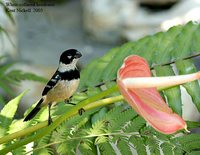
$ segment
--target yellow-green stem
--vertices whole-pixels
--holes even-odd
[[[44,128],[36,134],[14,143],[0,151],[0,154],[5,154],[12,150],[29,143],[38,139],[39,139],[52,131],[61,123],[65,120],[74,115],[77,114],[78,110],[81,108],[85,108],[86,110],[91,109],[96,107],[101,106],[100,102],[96,101],[97,100],[112,93],[117,91],[118,89],[118,87],[116,85],[100,93],[81,102],[75,106],[70,109],[65,115],[59,116],[59,117],[55,119],[54,123],[53,123],[49,126],[47,126],[47,122],[38,123],[41,125],[36,125],[32,127],[28,128],[28,131],[26,131],[27,129],[14,133],[13,134],[9,136],[5,136],[0,139],[0,141],[4,143],[16,138],[23,137],[41,128]],[[107,103],[113,101],[111,100],[107,100],[107,102],[101,102],[104,106],[106,103],[109,104],[111,103]],[[88,103],[89,104],[92,103],[94,105],[92,106],[87,107]],[[118,98],[116,97],[112,98],[114,99],[114,103],[116,100],[114,98]],[[97,105],[93,103],[95,100],[97,104]],[[23,133],[25,132],[26,134]],[[104,100],[106,100],[105,98]],[[48,127],[45,127],[46,126]]]
[[[121,95],[104,99],[97,101],[97,100],[110,94],[117,91],[118,89],[117,85],[115,85],[107,90],[100,93],[81,102],[75,106],[73,107],[64,115],[57,117],[52,125],[48,126],[47,125],[47,121],[40,123],[34,126],[28,128],[21,131],[16,132],[10,135],[0,138],[0,144],[4,143],[17,138],[22,137],[40,129],[42,130],[37,132],[37,134],[30,137],[24,139],[13,144],[12,144],[9,146],[0,151],[0,154],[5,154],[12,150],[36,140],[41,138],[52,131],[61,123],[65,120],[74,115],[77,114],[77,113],[80,108],[84,108],[85,110],[89,110],[97,107],[106,105],[119,101],[123,100],[123,96]],[[165,89],[163,87],[162,90]],[[157,89],[160,90],[161,90],[161,89]]]

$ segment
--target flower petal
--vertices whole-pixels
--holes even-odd
[[[118,72],[118,77],[117,82],[122,95],[123,95],[126,101],[133,107],[136,112],[140,115],[155,129],[160,132],[167,134],[171,134],[181,129],[182,129],[186,128],[186,124],[184,120],[178,115],[172,111],[164,101],[160,95],[156,88],[128,88],[124,85],[123,80],[124,79],[134,77],[151,77],[151,72],[147,62],[142,58],[138,56],[134,55],[127,57],[124,61],[124,63]]]

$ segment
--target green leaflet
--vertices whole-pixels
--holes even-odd
[[[109,130],[113,132],[118,131],[120,130],[118,129],[123,129],[126,125],[128,121],[133,119],[137,115],[132,108],[130,108],[122,111],[113,118],[110,120],[110,125]]]
[[[156,64],[160,64],[168,62],[172,59],[173,52],[175,52],[174,49],[174,48],[176,41],[178,35],[182,33],[181,32],[183,28],[182,26],[171,27],[166,33],[160,33],[157,35],[156,36],[157,39],[154,39],[157,44],[154,45],[155,47],[154,53],[152,58],[152,62]]]
[[[1,95],[0,98],[0,108],[1,110],[4,105],[5,107],[5,103],[6,104],[4,99]]]
[[[120,139],[117,144],[117,147],[122,155],[132,155],[132,153],[130,149],[130,147],[131,146],[127,145],[127,142],[121,139]]]
[[[187,121],[187,126],[189,130],[195,128],[199,128],[200,126],[200,122]]]
[[[129,140],[129,142],[133,144],[133,146],[136,151],[138,155],[140,154],[143,155],[147,155],[147,153],[145,143],[143,138],[141,137],[135,136],[131,136]]]
[[[105,107],[102,108],[96,113],[91,117],[91,120],[92,124],[93,124],[103,117],[108,111],[109,110]]]
[[[4,134],[5,135],[6,130],[5,129],[9,127],[12,121],[18,107],[18,105],[20,102],[22,98],[27,91],[25,91],[18,96],[6,104],[2,110],[1,109],[0,116],[1,117],[0,120],[1,120],[0,123],[1,124],[0,127],[1,129],[0,136],[1,138]]]
[[[13,120],[13,119],[18,107],[18,105],[20,102],[22,98],[27,91],[25,91],[18,96],[7,103],[1,111],[0,114],[0,137],[2,137],[7,134],[8,130],[9,132],[9,127],[11,124]]]
[[[0,77],[2,77],[5,72],[15,64],[16,63],[8,63],[10,64],[1,65],[0,68]]]
[[[152,154],[159,155],[160,153],[159,142],[160,141],[152,137],[148,137],[150,138],[146,139],[146,145],[147,145],[150,152],[150,154]]]
[[[102,143],[104,144],[100,144],[99,147],[101,154],[102,155],[116,155],[116,154],[113,148],[110,143]]]
[[[168,144],[170,143],[165,142],[160,145],[160,146],[164,155],[174,155],[173,148],[172,150],[172,145]]]
[[[5,83],[4,81],[0,81],[0,88],[2,88],[5,92],[9,94],[14,95],[14,94],[10,87],[6,84]]]
[[[91,84],[89,83],[97,83],[97,84],[101,82],[103,80],[101,76],[98,76],[104,73],[103,72],[105,71],[101,69],[104,68],[105,68],[108,63],[112,58],[118,50],[118,48],[116,48],[112,49],[109,53],[110,54],[107,54],[101,58],[96,60],[99,60],[97,61],[95,60],[91,62],[89,66],[87,66],[91,69],[87,70],[83,70],[81,73],[81,80],[86,82],[82,83],[81,82],[79,87],[82,88],[84,84],[86,86]],[[84,75],[91,75],[90,77],[86,76]],[[95,85],[90,85],[93,86]]]
[[[130,125],[126,125],[128,126],[124,129],[123,129],[125,133],[137,132],[141,130],[140,129],[146,125],[146,122],[142,117],[138,116],[136,117],[132,120],[131,121],[129,124]]]
[[[192,81],[194,82],[187,83],[182,86],[187,90],[187,91],[192,98],[193,103],[195,104],[199,112],[200,112],[200,88],[198,82],[199,81]],[[195,65],[194,67],[194,62],[193,64],[192,60],[185,60],[183,61],[178,61],[176,62],[176,66],[180,75],[185,74],[193,73],[197,71]]]
[[[102,77],[103,82],[104,81],[108,81],[116,78],[118,68],[119,68],[122,63],[123,59],[124,58],[129,55],[130,52],[132,48],[135,44],[129,43],[126,44],[119,48],[115,55],[112,55],[112,57],[108,63],[105,67],[104,69],[103,67],[104,71],[103,73],[102,71],[102,75],[99,74],[99,76],[103,76]],[[108,53],[109,55],[109,52]]]
[[[97,155],[98,154],[96,149],[92,143],[91,144],[91,140],[90,142],[88,141],[87,143],[87,140],[83,140],[85,141],[81,141],[79,148],[79,152],[80,151],[82,155]]]
[[[15,70],[11,69],[12,67],[15,63],[10,63],[8,64],[0,65],[0,88],[2,88],[8,94],[13,96],[14,94],[10,86],[13,85],[17,85],[23,80],[30,80],[40,82],[46,83],[47,81],[46,79],[42,77],[29,72],[24,72],[20,70]]]
[[[194,52],[198,52],[200,47],[199,44],[194,44],[191,42],[195,39],[199,40],[198,37],[197,35],[196,37],[196,33],[199,33],[199,26],[198,24],[194,24],[191,22],[186,25],[188,26],[184,26],[181,32],[181,33],[178,34],[177,38],[174,43],[175,44],[174,47],[173,57],[174,59],[186,57],[187,56]]]
[[[42,148],[38,150],[34,151],[33,155],[43,155],[41,154],[49,155],[53,154],[53,150],[52,152],[53,149],[50,147],[48,147],[44,145],[46,145],[49,144],[51,141],[50,142],[52,134],[48,134],[50,135],[47,135],[40,139],[37,144],[36,147],[38,146],[39,147],[43,147],[43,148]],[[43,145],[44,146],[45,146],[44,148]]]
[[[175,112],[181,116],[182,116],[182,103],[180,95],[181,96],[180,86],[177,86],[169,89],[164,90],[163,93],[166,98],[166,100],[168,104],[172,109]],[[170,66],[166,66],[160,67],[162,66],[157,66],[156,68],[155,66],[156,76],[173,76],[175,75],[171,67]]]
[[[33,74],[34,73],[23,72],[20,70],[13,70],[9,72],[5,75],[7,76],[12,80],[10,81],[16,80],[14,81],[19,82],[23,80],[28,80],[37,81],[45,83],[48,81],[46,79],[40,76]]]
[[[190,134],[188,135],[187,135],[179,137],[173,139],[172,142],[173,143],[176,145],[181,145],[182,150],[185,150],[187,152],[195,151],[195,150],[197,151],[200,147],[199,148],[200,144],[200,135],[198,134]]]
[[[191,152],[185,154],[187,155],[199,155],[200,153],[200,151],[193,151]]]
[[[26,154],[26,146],[23,146],[14,150],[12,150],[12,155]]]

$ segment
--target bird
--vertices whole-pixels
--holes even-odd
[[[80,81],[80,73],[76,66],[79,59],[82,55],[78,50],[74,49],[68,49],[61,54],[58,67],[57,69],[51,78],[46,85],[43,90],[41,99],[39,101],[32,111],[24,118],[24,121],[28,121],[35,117],[35,115],[39,112],[42,107],[48,106],[48,124],[49,126],[52,122],[51,113],[50,114],[52,104],[55,104],[62,101],[68,102],[77,89]]]

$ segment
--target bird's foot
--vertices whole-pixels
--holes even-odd
[[[78,111],[79,115],[81,116],[85,111],[85,109],[84,108],[80,108]]]
[[[50,116],[48,119],[48,126],[52,124],[50,123],[53,123],[52,118]]]
[[[69,99],[65,99],[64,101],[67,105],[69,103]]]
[[[66,99],[64,101],[66,104],[77,105],[73,103],[70,103],[70,99]]]

